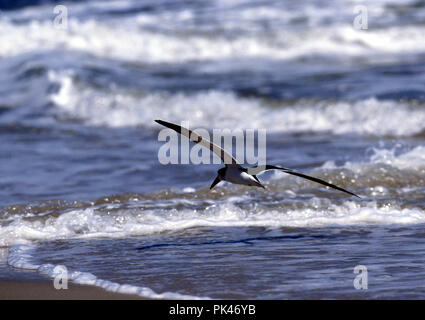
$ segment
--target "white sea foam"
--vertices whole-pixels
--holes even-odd
[[[93,19],[80,20],[74,16],[69,16],[67,29],[55,29],[51,18],[44,20],[31,20],[27,23],[17,24],[6,18],[0,19],[0,57],[20,54],[30,51],[61,49],[81,51],[100,57],[147,63],[182,63],[180,62],[263,57],[274,59],[285,60],[317,55],[352,57],[369,57],[376,62],[401,59],[401,55],[421,53],[425,50],[425,28],[421,26],[397,26],[365,31],[354,29],[350,21],[338,26],[318,26],[301,30],[280,28],[271,33],[257,32],[252,33],[252,19],[244,19],[245,30],[237,36],[231,36],[214,30],[237,29],[235,20],[220,20],[224,25],[218,25],[205,34],[195,30],[203,28],[196,25],[191,29],[184,28],[185,20],[192,14],[181,12],[177,15],[163,15],[163,24],[157,17],[142,15],[135,21],[128,19],[102,21]],[[181,24],[180,33],[149,29],[150,25],[165,25],[172,30],[176,25]],[[265,10],[264,15],[271,15]],[[261,21],[254,25],[261,25]],[[373,58],[379,55],[379,59]]]
[[[425,108],[408,102],[382,101],[373,98],[354,102],[342,101],[300,101],[291,105],[269,106],[267,101],[255,98],[242,98],[233,93],[214,90],[188,94],[183,93],[171,94],[158,92],[140,95],[119,88],[104,90],[88,87],[75,81],[72,71],[49,72],[49,81],[59,84],[59,91],[50,95],[50,99],[55,105],[60,116],[84,120],[88,125],[113,127],[132,126],[142,126],[157,127],[153,120],[160,118],[176,121],[189,121],[196,128],[230,128],[234,129],[267,128],[268,132],[331,132],[335,134],[352,133],[374,135],[406,136],[422,133],[425,129]]]
[[[411,171],[414,171],[418,174],[425,174],[425,146],[418,146],[406,151],[397,153],[397,148],[387,149],[374,148],[369,160],[365,162],[346,162],[343,167],[358,173],[364,172],[365,169],[377,166],[378,165],[386,165],[396,169]],[[337,167],[333,161],[328,161],[321,167],[324,169],[333,169]]]
[[[424,173],[425,165],[425,146],[417,146],[410,150],[397,155],[395,149],[387,150],[389,149],[374,149],[374,153],[371,157],[371,163],[375,164],[382,163],[404,170],[404,169],[421,171],[421,168]]]
[[[238,206],[232,199],[215,203],[204,210],[186,209],[121,210],[114,214],[106,214],[91,208],[74,210],[64,213],[57,217],[51,217],[44,221],[36,220],[28,221],[18,220],[0,228],[0,245],[23,244],[38,240],[77,239],[98,238],[121,238],[157,234],[163,232],[173,232],[195,227],[213,226],[220,227],[247,227],[251,226],[272,227],[313,227],[357,225],[416,224],[425,223],[425,212],[418,208],[402,208],[395,204],[379,205],[373,201],[365,203],[347,201],[342,204],[334,204],[327,200],[313,198],[310,204],[302,208],[286,207],[264,207],[259,204],[249,210]]]
[[[73,271],[67,270],[67,279],[77,284],[97,286],[109,291],[118,293],[139,295],[139,296],[152,299],[177,299],[181,300],[188,299],[210,299],[207,297],[199,297],[171,292],[157,293],[151,289],[146,287],[142,287],[126,284],[120,284],[106,280],[100,279],[91,273],[78,271]],[[58,266],[51,264],[45,264],[39,265],[33,263],[33,252],[37,245],[29,244],[25,245],[15,245],[10,247],[8,257],[8,264],[16,268],[31,270],[36,270],[41,274],[53,278],[58,275]],[[63,268],[59,274],[59,275],[63,276]]]
[[[239,205],[251,203],[248,194],[233,194],[217,199],[190,198],[190,194],[197,190],[190,188],[186,188],[176,193],[176,197],[165,200],[157,200],[154,205],[149,201],[149,206],[143,206],[143,200],[138,200],[129,208],[121,209],[119,204],[105,204],[104,208],[90,207],[83,209],[74,209],[57,215],[36,214],[29,212],[25,214],[12,213],[3,215],[0,222],[0,247],[16,244],[28,244],[34,241],[65,239],[108,238],[119,238],[149,235],[164,232],[184,230],[188,228],[207,226],[235,226],[292,227],[369,224],[414,224],[425,223],[425,211],[420,208],[402,206],[395,203],[384,204],[371,201],[349,201],[334,203],[327,199],[313,198],[300,207],[277,202],[272,205],[263,206],[261,201],[249,207]],[[360,162],[347,162],[342,166],[337,166],[332,162],[328,162],[318,169],[321,173],[343,168],[353,172],[356,180],[365,181],[365,186],[371,186],[376,195],[387,193],[392,183],[406,183],[406,188],[398,188],[402,192],[412,192],[412,188],[421,187],[420,181],[425,175],[425,146],[417,146],[409,150],[402,150],[399,146],[391,149],[374,148],[368,160]],[[292,177],[276,171],[274,178],[279,183],[285,183]],[[376,183],[367,180],[381,174]],[[288,188],[287,195],[292,199],[294,191]],[[407,180],[397,182],[402,177]],[[180,197],[181,193],[189,197]],[[270,185],[271,193],[274,187]],[[279,191],[282,186],[277,185]],[[383,184],[388,180],[388,185]]]

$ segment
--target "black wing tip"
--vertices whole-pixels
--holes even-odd
[[[162,120],[156,119],[158,120],[153,120],[156,122],[161,125],[173,130],[179,133],[182,133],[182,127],[176,124]],[[190,133],[190,130],[189,131]]]
[[[342,188],[338,187],[334,185],[332,186],[327,186],[336,190],[337,190],[341,191],[352,196],[356,197],[360,199],[362,199],[361,197],[356,194]]]
[[[154,121],[162,125],[167,126],[171,126],[169,125],[175,126],[176,126],[176,125],[170,122],[165,121],[163,120],[158,119],[154,120]]]
[[[362,199],[361,197],[356,194],[351,192],[347,190],[342,188],[335,185],[330,184],[328,185],[324,185],[330,188],[332,188],[336,190],[338,190],[345,193],[358,198],[361,199]]]
[[[297,172],[290,169],[268,165],[267,164],[267,169],[276,169],[281,170],[287,173],[296,175],[321,184],[326,186],[343,192],[356,197],[360,199],[362,199],[360,196],[342,188],[320,179],[303,174]]]
[[[361,199],[362,199],[361,197],[356,194],[344,189],[340,188],[336,190],[338,190],[344,192],[345,192],[345,193],[358,198]],[[336,189],[335,187],[334,189]]]

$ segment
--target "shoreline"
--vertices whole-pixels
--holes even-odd
[[[125,294],[110,292],[98,287],[86,285],[81,285],[70,282],[68,284],[68,289],[55,289],[53,285],[53,281],[39,281],[17,280],[0,280],[0,300],[147,300],[139,296],[130,294]]]
[[[1,260],[0,265],[0,300],[148,300],[137,295],[111,292],[99,287],[87,285],[76,284],[71,281],[68,282],[68,289],[54,289],[53,280],[41,275],[34,271],[16,269]]]

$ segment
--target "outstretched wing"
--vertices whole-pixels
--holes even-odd
[[[227,152],[220,147],[204,138],[196,133],[190,130],[178,125],[161,120],[154,120],[158,123],[179,133],[185,136],[195,143],[198,143],[203,146],[210,149],[214,153],[219,156],[226,166],[229,165],[238,165],[237,161]]]
[[[359,196],[351,192],[337,186],[333,184],[331,184],[323,180],[303,174],[292,170],[287,168],[279,167],[271,165],[263,165],[265,166],[261,166],[249,168],[248,167],[247,171],[249,174],[254,175],[267,170],[279,170],[285,172],[285,173],[293,175],[321,184],[335,189],[360,198]]]

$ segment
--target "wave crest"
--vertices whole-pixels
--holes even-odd
[[[256,128],[261,129],[266,128],[270,132],[330,132],[336,134],[353,134],[383,136],[411,136],[425,131],[425,106],[420,102],[397,102],[372,98],[358,101],[302,100],[292,103],[287,101],[275,102],[257,98],[242,98],[233,93],[214,90],[200,92],[192,94],[159,92],[140,94],[118,88],[101,89],[76,82],[71,71],[57,73],[49,72],[49,80],[59,85],[59,91],[50,95],[50,99],[57,108],[58,114],[63,118],[72,118],[82,120],[89,125],[113,127],[134,126],[155,127],[154,120],[159,118],[174,122],[189,121],[197,128],[226,128],[241,129]]]

